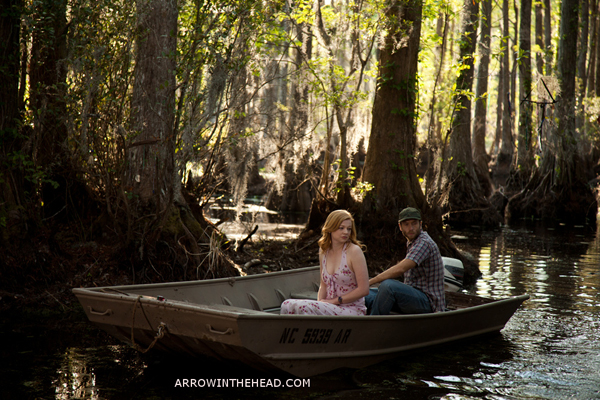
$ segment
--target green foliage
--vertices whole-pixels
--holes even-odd
[[[359,181],[356,185],[352,190],[358,195],[364,196],[367,193],[373,190],[374,189],[374,185],[368,182],[366,182]]]
[[[521,64],[524,57],[525,57],[525,60],[529,60],[531,56],[529,51],[526,52],[526,51],[517,46],[515,46],[515,51],[516,55],[515,55],[517,63],[520,65]]]
[[[381,10],[379,3],[367,1],[358,3],[350,2],[346,5],[341,3],[334,5],[325,5],[319,9],[324,31],[317,34],[330,42],[317,42],[325,51],[319,52],[320,56],[313,56],[307,63],[308,71],[312,76],[311,86],[314,94],[325,98],[325,105],[332,105],[347,108],[366,98],[367,94],[363,92],[357,84],[363,80],[362,75],[366,69],[356,74],[357,63],[362,62],[366,63],[371,57],[373,53],[373,41],[379,31]],[[281,21],[286,20],[297,26],[303,23],[315,24],[317,16],[311,2],[300,2],[290,13],[280,15]],[[356,45],[357,50],[354,54],[360,58],[353,60],[344,60],[343,48],[350,49]],[[337,32],[352,32],[357,35],[358,42],[351,42],[348,35],[333,35]],[[369,73],[373,76],[376,70],[370,68]]]
[[[400,149],[393,149],[393,152],[397,154],[400,159],[403,160],[409,158],[414,158],[414,155],[412,154],[405,154],[405,151]]]
[[[33,184],[33,187],[38,187],[42,184],[48,184],[55,188],[55,189],[59,187],[58,183],[50,178],[46,169],[39,165],[36,165],[29,155],[24,150],[15,150],[4,154],[2,158],[2,171],[20,171],[23,178]],[[4,183],[7,182],[7,178],[0,174],[0,183]]]
[[[135,76],[136,43],[140,38],[137,3],[120,0],[70,0],[68,12],[69,26],[68,37],[69,57],[64,62],[68,69],[66,102],[68,112],[69,150],[91,188],[102,200],[117,201],[121,196],[123,178],[127,171],[127,157],[128,147],[139,133],[132,129],[132,99]],[[252,48],[267,54],[274,49],[266,43],[282,42],[281,33],[272,19],[273,12],[279,12],[282,2],[225,1],[217,5],[207,0],[179,1],[179,17],[177,35],[177,53],[163,55],[176,60],[177,99],[175,137],[177,162],[181,170],[190,160],[201,165],[198,169],[208,173],[207,165],[211,165],[211,152],[226,140],[233,141],[253,137],[254,129],[243,127],[232,139],[223,134],[230,119],[243,120],[249,116],[243,109],[234,109],[230,115],[228,105],[235,93],[230,92],[232,77],[247,67],[253,76],[261,77],[262,68],[252,61]],[[37,23],[33,4],[25,15],[26,25],[32,29]],[[131,200],[133,195],[125,189],[125,197]],[[34,178],[45,179],[38,170]]]
[[[312,9],[312,1],[306,0],[297,1],[294,7],[291,12],[290,16],[297,24],[301,24],[306,23],[314,26],[314,13]],[[332,11],[332,7],[326,6],[322,10],[325,21],[332,18],[333,13],[327,11]]]
[[[277,15],[281,28],[279,38],[283,37],[291,50],[290,58],[301,56],[294,68],[290,80],[308,88],[309,106],[316,125],[307,129],[326,141],[330,139],[336,123],[342,135],[347,135],[357,113],[367,113],[372,103],[373,91],[364,83],[378,75],[377,65],[373,58],[375,54],[375,46],[381,30],[385,4],[373,0],[363,1],[337,2],[316,6],[314,2],[305,0],[292,3],[289,8],[282,8]],[[313,35],[311,55],[305,54],[298,37],[298,32],[307,32]],[[348,148],[339,148],[342,153],[335,156],[347,157]]]
[[[332,163],[333,169],[338,171],[338,178],[334,190],[337,194],[344,188],[351,190],[356,199],[361,199],[374,189],[374,185],[370,183],[357,180],[355,175],[356,171],[356,167],[350,167],[343,170],[340,169],[341,164],[341,160],[339,159]]]
[[[342,160],[337,158],[332,164],[332,169],[338,172],[338,175],[334,191],[338,194],[344,187],[349,188],[354,185],[355,177],[354,175],[355,171],[355,167],[351,167],[344,169],[341,168]]]
[[[460,176],[466,176],[466,165],[462,162],[457,162],[456,171],[457,169],[457,174]]]
[[[413,27],[384,16],[390,3],[371,0],[317,3],[308,0],[259,2],[247,0],[215,2],[203,0],[178,1],[177,52],[163,55],[176,61],[176,119],[174,125],[177,166],[182,172],[188,164],[208,175],[223,151],[265,138],[262,90],[272,85],[285,94],[286,98],[278,98],[273,116],[276,135],[282,138],[271,154],[261,149],[260,157],[270,157],[300,139],[310,142],[307,153],[312,161],[321,155],[316,143],[322,142],[326,133],[350,131],[357,112],[369,113],[374,92],[373,86],[379,67],[374,57],[382,36],[395,26],[404,33]],[[132,127],[132,101],[137,42],[140,38],[136,2],[120,0],[69,0],[67,10],[68,30],[67,35],[68,57],[63,61],[67,68],[65,125],[69,128],[68,150],[78,170],[99,198],[113,201],[121,195],[132,200],[132,192],[121,186],[127,169],[127,153],[137,134]],[[422,125],[418,132],[427,133],[428,116],[433,115],[443,133],[450,126],[453,112],[462,105],[453,98],[474,96],[472,91],[456,85],[456,78],[471,67],[469,59],[455,60],[460,35],[448,35],[445,56],[441,59],[442,30],[438,30],[438,22],[448,21],[447,31],[457,25],[461,2],[446,0],[428,0],[423,3],[418,79],[397,83],[389,76],[379,76],[376,86],[392,84],[394,89],[418,95],[418,106],[414,113],[400,105],[392,106],[392,114],[412,117]],[[43,22],[49,20],[53,11],[48,0],[28,0],[22,12],[23,44],[30,44],[34,32],[43,33],[48,40],[56,36],[55,27]],[[303,128],[302,137],[285,137],[294,109],[291,93],[296,82],[306,83],[308,90],[307,100],[302,100],[313,126]],[[34,186],[49,182],[47,167],[34,165],[31,156],[18,149],[12,149],[3,160],[7,169],[17,166],[25,172],[26,180]],[[354,170],[338,163],[339,180],[335,190],[363,185],[359,192],[368,190],[368,184],[356,183]],[[511,48],[496,33],[491,51],[496,66],[500,55],[517,50],[517,61],[525,55],[519,49]],[[306,27],[312,36],[312,56],[295,58],[301,44],[298,32]],[[33,127],[40,110],[26,109],[25,125]],[[276,78],[269,70],[275,63],[280,75]],[[592,120],[597,113],[590,104],[587,108]],[[413,155],[394,154],[402,158]],[[490,99],[496,94],[491,87]],[[401,170],[393,162],[391,168]]]
[[[461,6],[458,2],[443,0],[425,1],[423,8],[423,18],[421,28],[421,37],[419,57],[419,73],[417,85],[417,90],[419,95],[417,104],[418,132],[422,132],[420,139],[422,141],[427,140],[426,134],[430,131],[429,122],[429,117],[433,116],[440,126],[449,126],[451,115],[447,106],[451,104],[452,94],[452,85],[455,81],[452,54],[447,50],[452,42],[450,24],[458,19],[458,11]],[[446,51],[444,59],[440,59],[443,40],[444,22],[447,23]],[[438,24],[441,29],[438,33]],[[441,65],[443,67],[441,71],[439,69]]]

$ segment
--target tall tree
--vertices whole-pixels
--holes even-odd
[[[45,169],[47,178],[42,182],[41,189],[44,216],[48,218],[53,217],[66,217],[69,203],[69,185],[72,181],[69,176],[71,170],[67,147],[66,68],[62,60],[66,59],[67,15],[67,1],[42,0],[34,5],[34,15],[41,21],[33,30],[31,57],[29,71],[30,87],[29,106],[34,111],[32,159],[34,164]]]
[[[493,167],[494,181],[499,182],[502,186],[506,183],[509,173],[514,151],[514,143],[512,129],[512,110],[510,98],[511,96],[510,84],[511,86],[509,56],[511,52],[509,44],[510,33],[509,26],[509,11],[508,0],[503,0],[502,7],[502,56],[501,60],[502,66],[501,70],[502,76],[501,80],[503,85],[502,90],[502,134],[500,147]]]
[[[599,15],[599,4],[597,0],[591,0],[588,4],[588,20],[589,51],[588,64],[586,72],[586,82],[587,86],[586,91],[587,96],[591,96],[595,95],[598,76],[598,53],[599,47],[598,42],[600,26]]]
[[[448,9],[439,12],[436,27],[436,35],[442,40],[436,47],[434,52],[436,69],[435,74],[435,80],[433,85],[431,102],[429,106],[429,124],[427,132],[427,150],[426,163],[427,167],[425,177],[427,183],[426,190],[426,195],[434,179],[434,168],[432,168],[435,150],[439,148],[442,142],[441,131],[442,124],[441,120],[443,101],[438,102],[438,93],[442,93],[445,91],[441,87],[443,80],[443,75],[448,44],[449,16]]]
[[[511,180],[514,190],[520,190],[528,180],[530,176],[533,163],[533,146],[532,101],[531,42],[531,17],[532,5],[531,0],[521,0],[521,9],[519,45],[519,91],[521,99],[519,103],[519,114],[518,137],[517,157]]]
[[[544,30],[543,19],[543,5],[541,1],[538,0],[534,2],[535,18],[535,34],[536,56],[536,69],[539,75],[543,75],[544,60],[543,55],[544,43],[543,34]]]
[[[174,161],[174,132],[175,80],[177,24],[177,5],[175,0],[162,1],[154,0],[139,0],[137,6],[139,37],[137,43],[135,75],[132,104],[133,109],[132,124],[136,135],[128,150],[128,173],[126,177],[126,185],[139,199],[139,205],[143,208],[148,206],[154,216],[161,217],[169,209],[173,201]]]
[[[132,264],[146,260],[155,255],[157,242],[162,238],[177,241],[179,246],[188,246],[190,250],[185,250],[186,257],[191,256],[196,272],[200,269],[211,270],[212,276],[227,275],[233,273],[229,260],[222,258],[215,252],[215,263],[201,264],[199,242],[212,243],[212,239],[220,240],[211,234],[212,228],[199,212],[194,215],[182,194],[181,177],[176,167],[175,156],[176,149],[175,108],[178,5],[176,0],[138,0],[136,13],[138,32],[135,69],[132,99],[131,123],[133,134],[127,147],[127,166],[121,207],[127,210],[126,240],[125,245],[135,249],[131,254]],[[145,270],[138,273],[145,277]]]
[[[407,206],[419,207],[422,211],[428,207],[417,177],[414,158],[416,148],[415,119],[417,86],[416,81],[421,26],[422,4],[419,0],[412,0],[405,3],[395,1],[388,10],[386,15],[390,24],[381,53],[379,65],[378,86],[373,107],[373,117],[364,171],[364,180],[374,185],[373,195],[365,199],[365,204],[383,218],[395,221],[400,210]]]
[[[397,219],[399,211],[408,206],[418,207],[422,212],[424,223],[428,232],[437,243],[443,254],[460,257],[455,247],[443,232],[440,209],[430,207],[423,193],[417,176],[414,156],[416,149],[415,121],[416,101],[416,83],[422,12],[422,2],[418,0],[394,1],[386,11],[387,33],[381,49],[378,76],[378,84],[374,103],[371,131],[363,175],[364,180],[374,185],[374,189],[363,200],[361,212],[362,217],[358,229],[368,227],[371,232],[377,231],[381,234],[364,239],[369,246],[369,239],[376,240],[381,249],[389,249],[390,253],[383,256],[398,257],[397,247]]]
[[[534,216],[556,220],[567,220],[595,224],[598,207],[597,201],[586,181],[580,154],[577,150],[575,119],[576,89],[577,45],[579,6],[578,0],[563,0],[561,8],[560,41],[557,65],[560,84],[560,93],[557,99],[557,116],[559,120],[557,129],[551,133],[544,151],[541,164],[524,190],[510,199],[507,207],[509,219]]]
[[[486,196],[490,196],[492,189],[492,185],[489,173],[488,166],[490,159],[486,151],[485,143],[487,123],[488,85],[488,81],[490,57],[492,14],[492,4],[491,0],[485,0],[481,2],[482,8],[480,28],[479,55],[479,62],[476,91],[475,96],[475,111],[473,133],[473,160],[478,178]]]
[[[512,106],[514,115],[516,116],[517,104],[517,90],[518,92],[517,74],[519,63],[519,57],[520,55],[518,51],[519,41],[519,25],[520,14],[518,5],[520,0],[512,0],[513,2],[514,18],[510,20],[512,21],[514,37],[513,35],[512,45],[510,47],[513,51],[513,58],[511,71],[510,76],[511,83],[510,86],[510,102]],[[514,122],[513,127],[514,129]]]
[[[600,39],[600,22],[595,24],[595,29],[593,35],[595,36],[595,40],[592,41],[592,44],[595,48],[594,55],[595,53],[595,60],[594,62],[595,66],[594,77],[593,79],[589,78],[590,84],[589,96],[598,96],[600,93]],[[595,20],[599,19],[600,3],[597,3],[593,11],[594,19]],[[590,70],[590,75],[592,72]]]
[[[545,75],[552,75],[554,65],[553,64],[553,58],[552,35],[552,17],[551,0],[544,0],[544,44],[546,57],[545,62]]]
[[[577,101],[576,107],[581,110],[576,121],[576,128],[581,133],[580,138],[584,138],[585,124],[585,111],[584,98],[586,93],[587,81],[588,76],[587,75],[586,63],[588,51],[589,31],[589,0],[582,0],[580,7],[580,20],[578,33],[577,70],[576,68],[578,85],[576,89]]]
[[[350,91],[348,95],[340,97],[334,96],[333,112],[340,134],[341,141],[340,146],[340,166],[337,185],[338,193],[336,203],[341,206],[346,208],[352,205],[351,189],[353,173],[349,157],[350,149],[350,132],[357,114],[357,102],[364,96],[360,91],[364,81],[365,71],[371,58],[373,48],[376,42],[376,35],[362,39],[361,27],[366,27],[370,18],[368,14],[370,10],[365,4],[355,3],[351,4],[348,11],[351,16],[349,20],[350,39],[348,51],[350,54],[346,76],[341,82],[334,68],[332,68],[331,88],[337,88],[342,93]],[[376,23],[371,27],[375,28],[380,24]],[[377,28],[371,30],[377,33]]]
[[[436,171],[437,184],[429,197],[434,203],[439,204],[451,223],[471,225],[472,224],[497,226],[500,221],[500,216],[487,200],[476,176],[472,155],[471,134],[471,99],[472,95],[474,55],[477,43],[478,3],[471,0],[465,0],[461,13],[461,38],[459,42],[461,66],[456,83],[456,90],[453,101],[454,105],[454,112],[451,126],[448,150],[443,147]]]
[[[286,136],[286,140],[296,137],[305,137],[308,129],[309,119],[309,81],[306,66],[312,58],[312,49],[313,35],[311,29],[311,25],[306,22],[301,22],[295,26],[298,45],[293,47],[295,70],[291,78],[291,102],[290,107],[292,111],[289,115],[289,120],[286,125],[290,131]],[[294,148],[284,148],[280,153],[281,169],[285,175],[285,184],[282,190],[280,206],[276,208],[282,211],[307,211],[311,203],[310,199],[303,199],[311,185],[304,179],[309,173],[307,167],[310,161],[305,154],[294,156]],[[294,165],[294,159],[301,159],[300,165]]]
[[[577,181],[578,177],[583,176],[582,171],[577,171],[578,165],[574,163],[577,153],[574,146],[575,140],[576,75],[577,69],[572,67],[577,65],[577,49],[579,2],[574,0],[566,0],[562,2],[561,13],[560,36],[558,59],[558,72],[561,90],[558,98],[557,111],[559,122],[558,128],[559,146],[555,155],[559,172],[557,178],[557,183],[562,185]],[[555,158],[549,155],[546,160]]]
[[[0,54],[2,54],[2,65],[0,69],[0,79],[3,83],[0,87],[0,132],[13,136],[18,126],[19,110],[19,76],[20,54],[19,48],[21,7],[20,0],[2,0],[2,13],[0,13]]]
[[[560,81],[560,94],[557,100],[557,112],[559,120],[556,152],[552,155],[547,154],[544,160],[552,164],[558,173],[555,182],[560,186],[569,186],[576,183],[585,175],[581,169],[580,159],[575,144],[576,127],[575,122],[577,60],[577,40],[579,28],[578,20],[580,8],[580,3],[576,0],[564,0],[561,9],[560,40],[558,58],[558,73]]]
[[[590,33],[589,58],[586,75],[587,77],[587,85],[586,92],[587,96],[591,96],[595,87],[596,56],[597,45],[596,44],[598,36],[597,31],[598,14],[597,5],[597,0],[591,0],[589,7],[589,31]]]
[[[372,63],[373,49],[378,38],[380,19],[372,17],[380,15],[382,5],[375,2],[346,3],[342,2],[328,4],[317,0],[310,8],[304,3],[294,3],[285,8],[285,18],[295,29],[286,35],[294,54],[297,71],[290,76],[294,95],[289,104],[289,121],[282,130],[293,133],[290,137],[299,139],[287,155],[278,150],[280,162],[285,162],[289,167],[288,177],[293,172],[298,179],[294,180],[288,179],[285,187],[295,198],[303,188],[314,186],[318,195],[311,206],[319,208],[322,202],[333,202],[347,209],[354,200],[350,192],[356,184],[354,168],[350,162],[351,153],[355,151],[363,133],[361,129],[353,129],[358,113],[358,105],[369,96],[364,90],[367,69]],[[319,183],[314,170],[321,152],[315,150],[318,136],[313,133],[324,130],[325,134],[321,144],[324,154]],[[323,214],[317,211],[309,223],[321,226]],[[292,203],[284,193],[282,206]],[[304,143],[312,141],[310,150]],[[314,127],[308,126],[309,122],[314,123]],[[304,123],[299,124],[303,115]],[[276,204],[270,200],[268,204]]]
[[[20,134],[19,85],[19,69],[20,53],[19,48],[21,5],[21,0],[4,0],[0,3],[2,10],[0,14],[0,54],[2,54],[2,65],[0,69],[0,118],[0,232],[0,241],[11,236],[10,231],[22,230],[19,221],[25,216],[22,198],[25,190],[23,177],[24,173],[23,165],[18,162],[25,140]]]
[[[496,123],[494,135],[494,140],[490,146],[489,153],[492,158],[496,158],[500,150],[501,141],[502,141],[504,115],[505,101],[506,96],[504,92],[505,87],[504,84],[504,72],[503,53],[500,58],[499,69],[497,83],[496,115]],[[494,160],[494,171],[496,162]]]

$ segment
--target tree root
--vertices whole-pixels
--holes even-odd
[[[551,171],[542,176],[537,172],[532,179],[522,191],[511,197],[508,203],[506,215],[509,221],[527,218],[534,218],[559,221],[566,221],[583,224],[588,223],[595,224],[598,207],[598,202],[591,189],[587,183],[580,179],[570,184],[558,185],[553,183]]]

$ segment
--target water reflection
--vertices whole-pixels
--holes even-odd
[[[142,375],[148,366],[139,353],[125,345],[107,345],[109,346],[91,348],[69,347],[58,355],[60,362],[55,373],[56,377],[53,382],[55,389],[55,399],[59,400],[80,399],[96,400],[109,398],[113,398],[110,394],[114,389],[115,384],[121,385],[125,382],[131,381]]]
[[[396,390],[395,397],[390,390],[390,398],[424,399],[429,398],[444,399],[461,398],[459,399],[480,398],[490,394],[490,386],[487,382],[495,382],[495,377],[505,364],[513,361],[515,349],[513,343],[501,335],[489,335],[479,338],[471,339],[453,344],[441,346],[430,351],[409,355],[374,366],[370,368],[356,371],[353,376],[355,381],[375,392],[384,388]]]
[[[280,213],[267,209],[261,205],[248,202],[238,209],[226,203],[215,203],[210,206],[208,218],[214,223],[219,225],[220,229],[231,239],[239,240],[245,238],[258,225],[258,229],[254,237],[281,240],[288,240],[296,238],[303,228],[308,216],[307,213]],[[235,217],[239,214],[239,218]]]
[[[92,367],[88,366],[88,356],[85,352],[81,353],[78,348],[70,348],[65,351],[61,365],[57,371],[57,378],[53,383],[56,388],[56,399],[65,400],[75,398],[95,400],[100,398],[96,384],[96,377]]]
[[[506,228],[500,231],[481,234],[475,232],[469,237],[467,251],[475,252],[482,275],[472,292],[482,296],[499,297],[519,294],[527,291],[531,296],[529,303],[541,303],[549,306],[550,301],[559,301],[553,308],[570,308],[570,306],[582,306],[572,299],[584,293],[592,298],[597,294],[596,290],[598,286],[600,258],[596,234],[590,234],[585,242],[578,239],[587,237],[577,234],[577,240],[572,240],[573,235],[570,231],[546,233],[541,237],[532,230],[513,230]],[[574,303],[565,305],[565,301]]]
[[[469,235],[468,251],[477,255],[482,276],[472,291],[479,295],[493,297],[511,296],[527,292],[532,297],[509,322],[502,332],[503,337],[516,344],[513,360],[498,364],[499,370],[492,375],[475,374],[462,380],[465,384],[479,387],[483,384],[489,392],[503,396],[508,395],[512,398],[541,398],[548,399],[579,398],[583,399],[600,398],[600,350],[600,303],[599,286],[600,258],[599,235],[595,232],[585,232],[581,229],[569,229],[563,226],[555,230],[546,230],[542,227],[534,226],[529,228],[512,229],[506,228],[496,232]]]

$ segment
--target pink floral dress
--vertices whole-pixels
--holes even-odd
[[[350,303],[338,305],[314,300],[289,299],[284,301],[281,306],[280,314],[330,315],[366,315],[366,309],[364,297]],[[327,288],[326,295],[326,299],[332,299],[350,292],[357,287],[356,278],[353,272],[348,266],[346,260],[346,253],[347,245],[342,251],[341,262],[335,273],[331,275],[327,272],[326,263],[328,251],[323,258],[321,268],[322,279]]]

